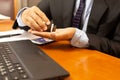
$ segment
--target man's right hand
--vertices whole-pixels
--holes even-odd
[[[27,9],[22,13],[22,20],[25,25],[29,26],[32,30],[39,31],[43,31],[47,30],[47,25],[50,25],[50,22],[46,15],[37,7],[35,6],[32,7]]]

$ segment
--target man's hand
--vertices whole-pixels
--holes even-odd
[[[42,31],[47,30],[47,25],[50,25],[50,21],[49,20],[46,16],[38,7],[34,6],[33,7],[26,9],[22,14],[22,19],[23,23],[30,27],[32,30],[38,31]]]
[[[52,39],[56,41],[64,40],[68,40],[72,38],[76,30],[75,28],[64,28],[60,29],[56,29],[56,31],[54,32],[41,32],[37,31],[29,30],[29,32],[38,36],[44,37],[47,38]]]

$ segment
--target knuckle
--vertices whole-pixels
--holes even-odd
[[[40,27],[43,27],[45,25],[42,23],[41,22]]]
[[[33,17],[36,21],[37,20],[40,18],[38,16],[34,14]]]
[[[29,9],[35,9],[35,6],[33,6]]]
[[[37,11],[38,8],[35,6],[34,5],[31,9],[34,11]]]
[[[44,17],[45,15],[45,13],[41,12],[41,16]]]

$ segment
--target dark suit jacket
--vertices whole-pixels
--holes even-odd
[[[93,6],[92,9],[89,20],[87,28],[87,32],[86,32],[88,36],[89,40],[89,48],[92,49],[98,50],[117,57],[120,57],[120,24],[120,0],[94,0]],[[38,5],[38,6],[47,16],[50,20],[53,20],[55,24],[59,27],[66,27],[71,26],[72,21],[73,13],[75,2],[75,0],[42,0]],[[17,23],[14,24],[17,25]]]

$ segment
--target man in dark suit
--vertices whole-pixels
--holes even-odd
[[[120,10],[119,8],[120,0],[86,0],[86,6],[87,6],[83,14],[85,14],[85,16],[83,16],[84,20],[83,18],[82,30],[81,28],[77,29],[79,28],[69,27],[72,26],[72,21],[75,10],[75,7],[77,3],[76,1],[80,1],[78,0],[42,0],[38,5],[38,7],[34,7],[36,6],[27,9],[23,11],[21,11],[21,19],[22,21],[27,27],[21,27],[27,29],[28,29],[28,25],[30,29],[29,32],[30,32],[34,34],[49,38],[53,39],[57,41],[62,40],[70,40],[72,45],[76,47],[82,48],[86,48],[93,49],[118,57],[120,57],[120,15]],[[47,30],[47,25],[51,24],[50,23],[50,20],[53,20],[54,24],[59,28],[63,28],[62,29],[58,29],[54,32],[45,32],[46,28]],[[16,20],[14,25],[14,29],[16,25],[17,27],[18,25]],[[87,12],[88,14],[88,15],[86,14]]]

